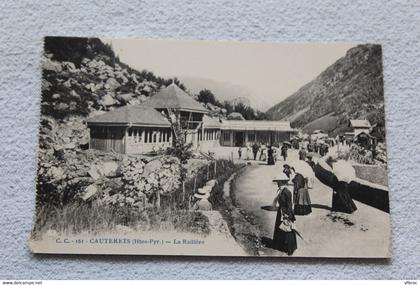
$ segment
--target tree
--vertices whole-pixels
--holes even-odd
[[[200,91],[198,95],[198,101],[202,102],[203,103],[210,103],[214,105],[216,105],[216,100],[214,95],[211,91],[207,89],[204,89]]]

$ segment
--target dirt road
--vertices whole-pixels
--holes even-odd
[[[330,257],[383,257],[389,255],[390,247],[390,233],[389,214],[355,201],[358,209],[354,214],[348,214],[331,212],[332,189],[316,179],[313,189],[309,189],[312,202],[312,213],[307,216],[297,216],[296,227],[305,240],[298,238],[298,247],[293,256]],[[251,164],[236,181],[235,197],[239,206],[246,211],[256,217],[261,231],[261,238],[272,239],[276,212],[264,210],[261,207],[271,205],[276,192],[277,186],[272,183],[272,178],[282,171],[284,162],[278,161],[273,167],[257,161],[251,161]],[[271,255],[280,256],[285,254],[270,248],[264,247],[260,253],[264,255]],[[290,160],[297,159],[297,153],[293,151],[289,155]]]

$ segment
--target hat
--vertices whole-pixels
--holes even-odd
[[[289,181],[289,177],[284,173],[281,173],[281,174],[277,176],[272,180],[273,182],[282,181]]]
[[[197,192],[201,194],[209,194],[212,190],[213,187],[208,185],[207,185],[203,186],[204,187],[198,189]]]
[[[205,194],[196,193],[195,195],[194,193],[194,197],[195,197],[199,199],[207,199],[211,196],[207,193]]]

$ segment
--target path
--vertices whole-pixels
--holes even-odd
[[[310,190],[311,199],[313,204],[313,212],[307,216],[297,216],[296,227],[305,240],[298,239],[298,247],[293,256],[330,257],[383,257],[389,255],[390,239],[390,233],[389,214],[359,202],[355,200],[358,210],[352,214],[335,213],[330,211],[332,195],[332,189],[315,179],[314,188]],[[271,204],[276,193],[277,186],[272,182],[272,178],[282,171],[283,162],[279,161],[273,166],[266,165],[261,162],[251,161],[252,165],[237,179],[236,198],[239,206],[255,216],[260,224],[260,229],[263,237],[272,238],[276,212],[260,209]],[[269,248],[263,248],[262,255],[285,255],[280,252]],[[297,159],[297,152],[290,153],[289,160]],[[355,225],[345,225],[346,219]]]

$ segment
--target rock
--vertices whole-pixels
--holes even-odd
[[[71,72],[74,72],[76,69],[76,67],[74,63],[72,62],[62,62],[62,66],[66,69]]]
[[[65,178],[64,171],[62,168],[53,166],[49,169],[48,173],[51,178],[55,181],[61,180]]]
[[[42,59],[42,68],[45,70],[53,71],[57,72],[61,72],[62,70],[62,66],[59,62],[53,61],[51,59],[44,57]]]
[[[98,191],[98,187],[97,189],[96,185],[92,184],[93,185],[89,185],[85,190],[85,192],[82,197],[83,200],[86,201],[96,194]]]
[[[101,173],[100,175],[98,168],[94,165],[93,164],[88,172],[88,173],[95,181],[99,179],[101,177]]]
[[[63,102],[60,103],[54,107],[56,108],[54,109],[62,111],[69,109],[69,105],[65,103],[61,103]]]
[[[127,203],[130,204],[134,204],[135,202],[135,200],[133,198],[129,197],[127,197],[126,200]]]
[[[119,166],[118,163],[117,163],[113,161],[109,161],[111,162],[106,162],[102,163],[97,166],[98,171],[102,176],[109,177],[117,177],[118,175],[118,170]]]
[[[87,65],[90,61],[91,60],[87,58],[83,58],[81,62],[83,63],[81,64]]]
[[[127,103],[133,98],[134,94],[130,93],[125,93],[127,94],[120,94],[116,96],[119,101],[125,103]]]
[[[108,94],[103,97],[102,96],[101,103],[101,104],[106,107],[111,106],[116,104],[118,102],[109,94]]]
[[[76,148],[76,144],[74,143],[69,143],[65,145],[62,147],[65,149],[75,149]]]
[[[80,96],[76,91],[72,90],[70,93],[71,96],[75,98],[80,99],[81,97]]]
[[[120,85],[116,79],[111,77],[110,79],[109,77],[105,84],[105,88],[110,90],[114,90],[119,87],[120,87]]]

